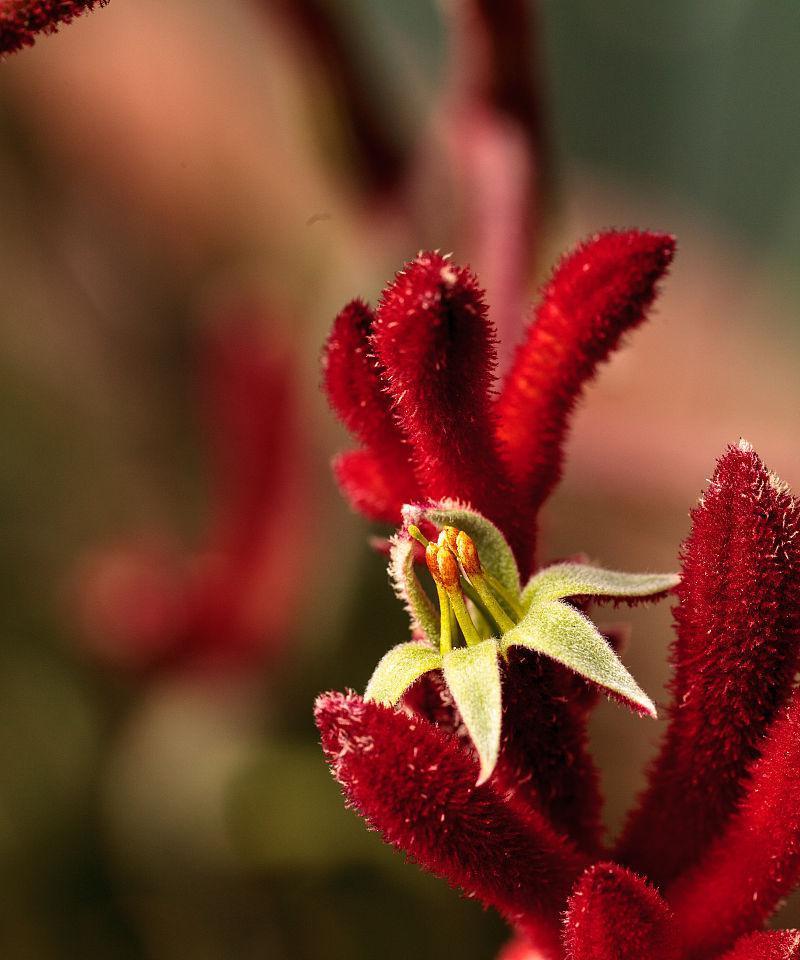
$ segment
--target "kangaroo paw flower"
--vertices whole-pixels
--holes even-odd
[[[677,589],[680,601],[676,611],[677,637],[672,653],[675,669],[670,724],[660,753],[650,773],[650,783],[620,842],[617,857],[664,885],[697,860],[733,812],[744,791],[747,767],[757,757],[766,729],[788,697],[800,657],[800,506],[745,442],[729,448],[720,459],[708,489],[692,515],[692,530],[683,548],[683,578]]]
[[[385,289],[375,314],[361,301],[353,301],[339,315],[323,356],[323,381],[332,406],[365,449],[336,460],[334,471],[352,505],[374,519],[396,522],[402,502],[456,498],[473,506],[504,531],[525,576],[534,561],[536,512],[559,476],[569,417],[584,385],[617,346],[625,332],[642,322],[675,250],[673,238],[661,234],[613,231],[595,236],[563,260],[545,289],[535,319],[506,379],[500,397],[495,397],[496,334],[475,275],[436,252],[419,253]]]
[[[393,416],[391,400],[384,390],[381,368],[374,355],[370,340],[374,323],[373,311],[360,300],[354,300],[338,314],[323,353],[322,362],[323,386],[331,405],[343,423],[363,445],[364,449],[350,452],[337,458],[334,469],[339,484],[353,506],[376,520],[398,523],[401,504],[418,498],[420,494],[409,458],[410,450]]]
[[[657,284],[666,272],[674,254],[675,240],[668,235],[634,231],[608,232],[593,237],[562,259],[545,288],[524,342],[518,349],[498,402],[499,434],[513,478],[522,486],[534,510],[543,502],[559,478],[563,456],[562,450],[571,414],[586,383],[593,379],[599,365],[616,349],[625,333],[641,324],[656,294]]]
[[[476,787],[476,761],[458,738],[448,735],[422,719],[363,700],[354,694],[330,693],[317,700],[316,716],[326,757],[350,804],[390,843],[399,848],[430,871],[497,909],[511,922],[541,935],[543,924],[556,939],[558,913],[572,883],[586,862],[571,844],[553,830],[544,818],[525,808],[512,805],[488,783]]]
[[[790,703],[775,720],[761,749],[761,755],[751,769],[747,790],[734,816],[693,869],[683,875],[666,891],[687,948],[686,960],[702,960],[729,946],[737,936],[759,928],[800,881],[800,792],[797,787],[800,767],[800,695],[796,690]]]
[[[425,642],[409,642],[393,648],[380,661],[368,685],[365,698],[389,706],[396,704],[415,681],[430,671],[439,669],[481,760],[480,784],[492,775],[499,755],[502,722],[501,661],[506,662],[510,648],[522,647],[548,657],[641,712],[655,717],[655,706],[630,675],[603,636],[585,615],[564,601],[572,595],[660,595],[678,582],[674,575],[632,575],[606,571],[584,565],[561,564],[534,577],[522,590],[512,551],[497,528],[477,512],[449,501],[438,504],[403,508],[404,517],[443,527],[436,541],[428,541],[416,524],[409,524],[406,534],[393,539],[390,570],[396,591],[405,601],[415,630],[422,632]],[[419,582],[414,568],[411,537],[425,546],[427,564],[440,602],[437,625],[433,604]],[[496,563],[495,571],[482,564],[481,552]],[[460,636],[464,637],[465,647],[455,646]],[[480,548],[467,530],[475,535]]]

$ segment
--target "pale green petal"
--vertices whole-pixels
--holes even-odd
[[[501,639],[503,653],[511,646],[521,646],[540,652],[563,664],[585,678],[616,693],[655,717],[656,709],[651,700],[640,688],[591,621],[572,607],[558,601],[550,601],[532,606],[521,621]]]
[[[496,764],[499,752],[502,714],[501,687],[499,664],[499,651],[496,639],[488,639],[474,646],[455,649],[445,654],[443,658],[444,677],[480,759],[480,772],[477,786],[489,778]]]
[[[674,588],[680,581],[678,574],[636,574],[607,570],[589,565],[572,563],[559,563],[546,568],[534,576],[527,585],[523,593],[523,601],[525,605],[576,596],[602,596],[628,598],[653,596]]]
[[[430,598],[423,588],[416,574],[414,562],[414,541],[403,533],[392,538],[390,551],[389,575],[397,597],[402,600],[411,620],[412,628],[421,630],[430,643],[438,648],[440,640],[440,618]]]
[[[428,507],[415,505],[402,508],[405,522],[418,524],[421,518],[429,520],[438,527],[452,526],[467,533],[476,545],[483,567],[488,570],[508,589],[518,596],[521,588],[518,568],[512,551],[501,531],[490,521],[480,513],[463,504],[453,500],[443,500]]]
[[[438,651],[422,643],[407,642],[390,649],[379,662],[367,686],[364,697],[365,701],[374,701],[385,706],[393,706],[403,694],[419,677],[428,672],[442,667],[442,657]]]

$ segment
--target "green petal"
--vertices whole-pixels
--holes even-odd
[[[501,531],[490,521],[480,513],[454,500],[442,500],[430,506],[406,505],[403,509],[403,516],[406,523],[418,523],[421,518],[429,520],[438,527],[452,526],[467,533],[476,545],[483,567],[491,572],[504,586],[518,596],[521,588],[518,568],[510,547]]]
[[[393,706],[414,682],[425,673],[442,667],[442,658],[439,652],[421,643],[407,642],[390,649],[379,662],[367,686],[364,697],[365,701],[374,701],[385,706]]]
[[[392,538],[390,552],[389,576],[398,598],[402,600],[410,617],[412,628],[422,631],[428,641],[434,646],[438,648],[440,640],[440,618],[430,598],[423,588],[415,572],[414,559],[414,541],[404,532]]]
[[[511,646],[521,646],[537,651],[563,664],[585,678],[618,695],[652,717],[656,717],[656,710],[652,701],[641,689],[590,620],[573,608],[559,601],[549,601],[531,607],[519,624],[505,634],[501,641],[503,653]]]
[[[625,598],[653,596],[674,588],[680,581],[678,574],[634,574],[608,570],[583,564],[561,563],[546,568],[534,576],[525,587],[523,601],[525,605],[576,596],[603,596]]]
[[[476,786],[484,783],[490,776],[496,764],[499,751],[502,714],[501,687],[499,664],[499,651],[496,639],[488,639],[474,646],[456,649],[445,654],[443,658],[444,677],[480,759],[480,774]]]

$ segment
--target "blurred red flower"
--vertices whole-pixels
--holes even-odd
[[[286,356],[270,349],[263,337],[263,308],[241,303],[210,325],[202,341],[198,374],[202,426],[208,442],[208,464],[211,475],[211,516],[204,544],[187,556],[163,534],[92,551],[82,563],[76,594],[84,644],[105,661],[147,669],[184,669],[241,668],[276,655],[283,650],[300,583],[299,569],[305,555],[298,511],[304,499],[302,452],[292,366]]]

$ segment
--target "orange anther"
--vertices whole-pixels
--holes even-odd
[[[460,574],[458,563],[455,556],[448,546],[444,546],[437,549],[437,557],[439,573],[441,578],[441,582],[445,589],[449,591],[454,590],[459,590]]]
[[[460,531],[457,536],[456,545],[456,554],[467,576],[471,577],[482,575],[482,568],[478,552],[474,542],[470,536],[463,531]]]
[[[443,586],[442,578],[439,571],[438,560],[438,551],[440,549],[436,542],[430,541],[425,550],[425,557],[428,568],[436,583]]]

